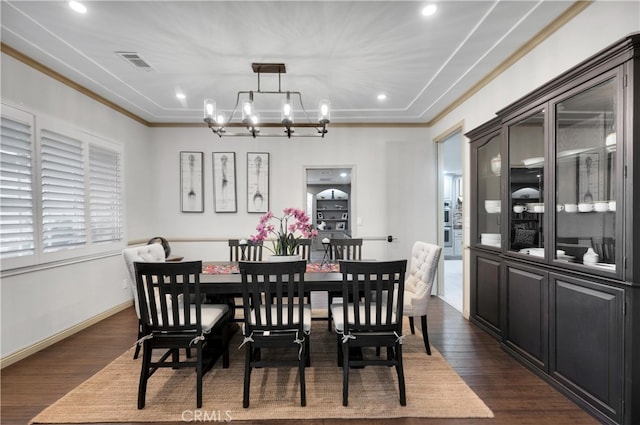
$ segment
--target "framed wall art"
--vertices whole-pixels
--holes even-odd
[[[269,209],[269,153],[261,153],[249,152],[247,155],[247,212],[252,213],[266,213]]]
[[[213,152],[212,166],[214,189],[214,211],[222,213],[225,212],[237,212],[237,197],[235,152]]]
[[[180,154],[180,176],[181,180],[180,184],[181,192],[181,212],[204,212],[204,197],[203,188],[204,184],[203,177],[203,152],[194,152],[182,151]]]

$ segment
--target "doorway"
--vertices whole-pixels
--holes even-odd
[[[353,234],[354,212],[352,185],[353,168],[349,166],[337,166],[335,167],[305,167],[306,185],[306,211],[318,233],[311,248],[310,257],[311,261],[321,261],[324,254],[324,247],[322,243],[323,239],[351,238]]]
[[[464,200],[462,170],[463,163],[462,158],[462,129],[457,129],[438,142],[438,172],[440,184],[439,193],[442,221],[440,225],[444,260],[441,264],[444,272],[440,274],[439,291],[439,296],[446,302],[463,313],[463,204]]]

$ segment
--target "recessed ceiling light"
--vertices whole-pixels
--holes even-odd
[[[179,100],[183,100],[186,99],[186,95],[182,93],[176,93],[176,98],[181,99]]]
[[[437,10],[437,6],[434,4],[429,4],[422,9],[422,15],[425,16],[429,16],[433,15],[436,11]]]
[[[377,95],[377,99],[381,101],[386,100],[387,97],[386,94],[382,93]]]
[[[69,1],[69,7],[76,12],[79,13],[83,14],[87,12],[87,8],[81,3],[77,1]]]

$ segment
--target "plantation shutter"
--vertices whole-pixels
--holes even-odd
[[[45,129],[41,131],[41,169],[42,177],[41,181],[42,199],[42,231],[43,253],[83,247],[87,242],[87,235],[85,219],[85,177],[83,165],[83,153],[82,142],[60,134]]]
[[[0,129],[0,258],[4,259],[23,256],[34,255],[35,247],[32,165],[33,148],[32,139],[33,129],[31,123],[18,121],[2,115]]]
[[[120,165],[120,156],[118,152],[92,144],[89,145],[89,177],[91,241],[95,243],[120,241],[123,237],[123,224]]]

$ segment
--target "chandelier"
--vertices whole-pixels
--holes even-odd
[[[281,91],[281,75],[287,72],[284,63],[252,63],[253,72],[257,74],[258,84],[257,90],[238,92],[235,105],[228,120],[223,111],[216,111],[216,102],[211,99],[204,99],[204,121],[213,132],[220,137],[227,136],[276,137],[323,137],[328,132],[327,126],[330,121],[330,102],[322,99],[319,104],[317,121],[313,122],[309,117],[303,105],[301,93],[296,91]],[[254,104],[254,99],[263,96],[278,96],[282,98],[280,104],[280,122],[261,122]],[[263,91],[260,87],[260,76],[262,74],[278,74],[278,91]],[[302,122],[294,122],[294,102],[296,98],[306,121]],[[241,121],[232,121],[240,105]],[[268,132],[263,130],[279,128],[283,131],[275,132]],[[233,129],[238,131],[228,131]]]

